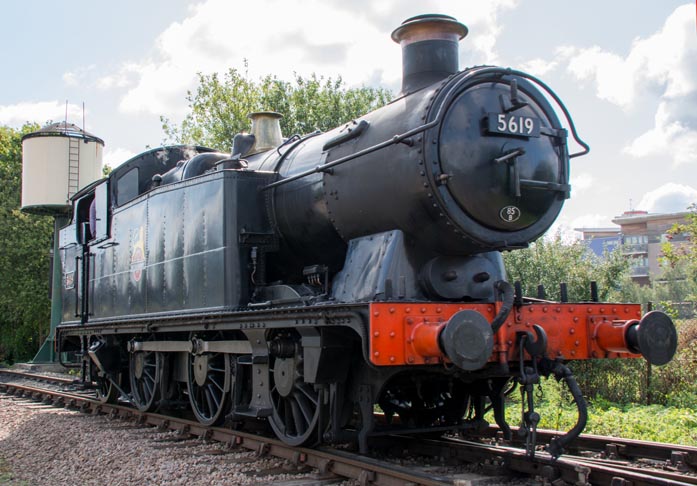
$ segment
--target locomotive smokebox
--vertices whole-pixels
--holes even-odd
[[[435,14],[428,14],[410,18],[404,21],[392,34],[392,39],[401,45],[403,65],[402,94],[410,93],[427,86],[459,71],[458,42],[467,35],[468,31],[466,26],[456,21],[453,17]]]

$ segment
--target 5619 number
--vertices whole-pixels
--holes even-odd
[[[520,115],[499,113],[488,113],[488,131],[492,133],[532,137],[539,137],[540,133],[540,123],[539,119]]]

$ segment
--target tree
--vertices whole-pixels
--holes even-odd
[[[666,283],[671,283],[682,290],[680,299],[697,300],[697,247],[695,243],[697,239],[697,204],[693,204],[688,208],[690,212],[686,215],[684,223],[675,224],[667,233],[668,241],[662,244],[661,250],[663,254],[662,261],[668,267],[664,273]]]
[[[187,97],[190,111],[179,126],[165,117],[161,117],[165,138],[164,143],[176,143],[197,144],[228,151],[235,134],[249,130],[250,122],[247,114],[258,111],[275,111],[282,114],[281,125],[282,133],[288,136],[295,134],[305,134],[318,130],[326,131],[383,105],[389,101],[391,94],[388,90],[364,87],[347,89],[342,79],[326,79],[315,75],[305,78],[297,74],[292,82],[283,81],[274,76],[269,75],[255,82],[235,69],[230,69],[221,79],[217,74],[198,74],[199,83],[195,93],[188,92]]]
[[[569,301],[590,301],[590,286],[592,281],[598,282],[599,300],[610,300],[619,296],[622,289],[619,284],[628,270],[628,261],[623,258],[619,249],[605,253],[604,258],[599,258],[589,250],[587,246],[579,241],[572,244],[564,244],[559,235],[550,240],[541,239],[531,244],[529,248],[503,254],[510,281],[520,281],[523,288],[523,295],[536,296],[538,285],[543,285],[549,299],[554,300],[559,298],[559,289],[562,282],[567,284]]]
[[[38,129],[38,125],[27,124],[19,130],[0,126],[0,236],[0,330],[0,361],[27,360],[35,354],[49,330],[50,314],[50,303],[48,297],[49,259],[53,222],[51,218],[24,214],[19,211],[21,188],[21,136]]]

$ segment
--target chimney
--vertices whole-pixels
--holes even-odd
[[[406,19],[392,34],[392,39],[401,45],[403,63],[402,94],[407,94],[418,90],[445,78],[459,71],[458,42],[467,35],[468,31],[466,26],[458,22],[453,17],[437,14],[427,14]]]
[[[254,145],[248,154],[253,154],[266,151],[276,147],[283,142],[280,124],[281,114],[274,112],[267,111],[265,112],[255,112],[248,115],[251,120],[251,134],[255,136],[255,141]]]

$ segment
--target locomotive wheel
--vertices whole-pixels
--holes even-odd
[[[319,393],[312,385],[305,382],[303,372],[303,362],[298,356],[286,358],[276,358],[270,370],[270,381],[273,412],[269,419],[271,426],[278,437],[287,444],[294,446],[305,444],[316,438],[320,412],[320,402]]]
[[[95,390],[97,399],[102,403],[107,404],[105,403],[113,404],[117,402],[120,395],[120,392],[109,378],[100,376],[95,380],[97,386]],[[120,373],[118,377],[120,380]]]
[[[130,365],[129,370],[131,388],[131,392],[133,403],[140,411],[145,412],[151,411],[155,408],[159,401],[160,395],[160,383],[162,375],[163,357],[161,354],[153,351],[139,352],[131,353],[129,361]]]
[[[427,386],[416,388],[395,386],[386,388],[383,392],[378,403],[390,422],[392,415],[398,415],[401,424],[413,427],[445,426],[460,423],[469,406],[469,397],[462,386],[449,390],[436,383],[432,383],[433,386]]]
[[[232,378],[230,359],[228,355],[223,353],[205,353],[197,355],[190,354],[188,358],[188,375],[187,382],[189,399],[194,413],[198,421],[206,425],[218,425],[224,421],[230,407],[230,393]]]

